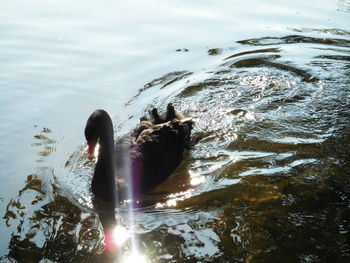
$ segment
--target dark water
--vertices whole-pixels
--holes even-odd
[[[5,262],[142,262],[141,258],[125,259],[136,250],[148,262],[350,262],[350,30],[350,3],[346,1],[322,1],[316,4],[292,1],[283,4],[229,1],[187,3],[182,1],[111,3],[101,4],[91,0],[87,2],[49,4],[38,1],[27,3],[5,1],[0,4],[0,87],[1,93],[0,152],[0,210],[1,214],[0,259]],[[116,137],[124,134],[138,122],[139,117],[153,106],[164,108],[169,102],[193,118],[196,124],[194,134],[203,137],[167,181],[144,198],[145,207],[133,210],[123,208],[118,210],[121,222],[131,233],[116,253],[110,252],[101,225],[101,216],[93,206],[89,187],[94,166],[85,157],[83,130],[86,119],[95,108],[105,108],[110,112],[115,123]]]

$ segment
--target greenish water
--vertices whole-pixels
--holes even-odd
[[[24,2],[7,0],[0,3],[0,165],[0,211],[1,215],[0,258],[2,262],[126,262],[125,258],[136,248],[150,262],[350,262],[349,228],[350,224],[350,146],[350,2],[345,0],[308,3],[301,1],[287,1],[282,3],[250,1],[161,1],[97,2],[92,0],[54,3],[39,1]],[[85,159],[83,131],[86,119],[93,110],[103,107],[111,114],[115,123],[116,137],[124,134],[138,122],[140,116],[154,106],[164,108],[170,102],[193,118],[196,124],[194,134],[202,138],[169,179],[144,198],[145,207],[131,211],[125,208],[118,211],[122,224],[133,233],[117,251],[111,254],[106,246],[101,221],[102,215],[92,206],[90,188],[93,165]]]

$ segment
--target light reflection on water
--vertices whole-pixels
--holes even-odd
[[[146,256],[141,255],[136,252],[133,253],[129,256],[126,258],[124,262],[127,263],[132,263],[136,262],[141,263],[146,263],[148,262],[146,258],[144,257]]]
[[[123,227],[119,225],[118,225],[114,228],[113,233],[113,237],[116,242],[118,245],[122,245],[129,237],[130,239],[130,233]]]
[[[0,206],[3,224],[0,243],[0,260],[70,262],[110,262],[106,247],[106,234],[101,226],[102,216],[95,208],[89,187],[94,163],[88,160],[84,150],[83,128],[88,115],[97,108],[106,108],[115,118],[116,137],[121,135],[135,125],[141,115],[153,105],[162,108],[170,101],[193,118],[196,124],[194,134],[202,138],[194,148],[185,155],[185,160],[166,182],[140,200],[144,207],[132,210],[128,199],[117,213],[118,226],[111,236],[123,250],[114,255],[115,261],[178,262],[216,261],[223,262],[348,262],[350,253],[347,236],[349,232],[349,110],[349,38],[348,1],[308,3],[300,1],[276,3],[250,1],[238,2],[234,5],[229,1],[190,3],[182,1],[145,3],[137,1],[102,4],[90,0],[80,3],[2,2],[0,6],[2,51],[0,55],[1,113],[0,145],[3,150],[0,154],[1,180]]]

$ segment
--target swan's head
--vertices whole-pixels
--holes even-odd
[[[85,137],[88,145],[87,151],[89,158],[93,156],[98,139],[101,139],[108,131],[108,125],[112,126],[111,121],[111,120],[107,112],[101,109],[94,111],[90,116],[87,121],[84,133],[85,133]]]

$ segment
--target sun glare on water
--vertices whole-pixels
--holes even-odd
[[[126,258],[125,261],[122,262],[126,263],[148,263],[148,262],[145,256],[142,255],[136,252],[134,252]]]
[[[120,246],[121,245],[128,239],[131,237],[130,232],[124,227],[120,225],[117,225],[113,231],[113,238],[116,244]]]

